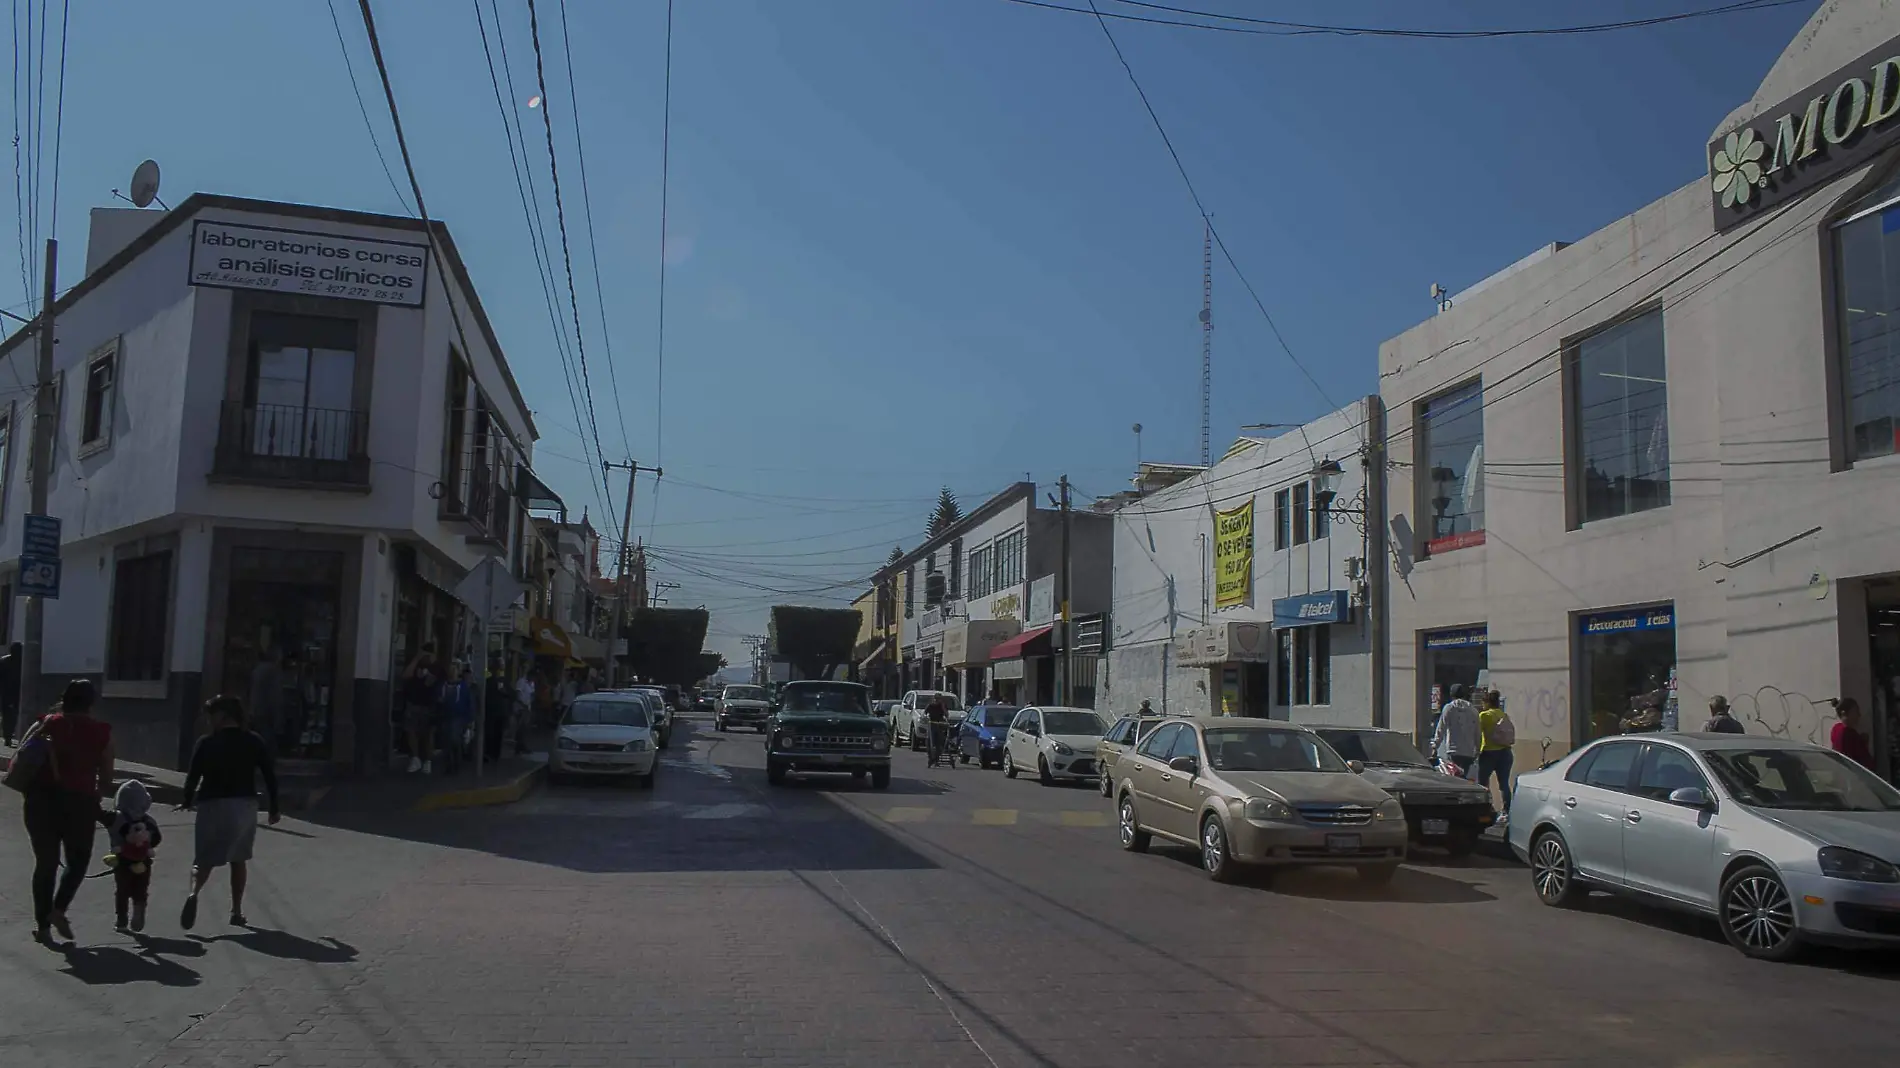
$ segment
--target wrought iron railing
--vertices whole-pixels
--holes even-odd
[[[367,442],[369,421],[367,411],[287,405],[229,404],[224,407],[215,459],[216,471],[225,476],[283,481],[367,484],[369,473]]]

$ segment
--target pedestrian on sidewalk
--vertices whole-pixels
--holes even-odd
[[[514,739],[513,750],[516,755],[524,755],[528,752],[527,735],[530,721],[539,687],[534,672],[523,672],[516,684],[514,707],[511,716]]]
[[[18,642],[13,642],[6,653],[0,656],[0,740],[10,747],[14,744],[18,722],[23,654],[23,645]]]
[[[1478,711],[1467,697],[1468,691],[1464,684],[1454,684],[1450,691],[1450,699],[1442,710],[1432,738],[1431,747],[1433,757],[1446,772],[1469,780],[1479,752],[1480,730]]]
[[[247,866],[252,857],[257,826],[259,777],[265,786],[269,824],[276,825],[280,819],[279,789],[273,761],[264,739],[247,728],[243,702],[232,696],[218,696],[206,703],[206,710],[215,727],[199,739],[193,753],[179,809],[197,809],[193,864],[188,895],[181,910],[180,925],[188,931],[196,924],[199,893],[216,867],[230,866],[231,907],[230,922],[234,927],[247,925],[241,905],[247,881]]]
[[[75,939],[66,912],[87,875],[101,809],[100,800],[113,782],[114,756],[110,725],[92,716],[97,694],[91,681],[77,678],[66,685],[60,703],[37,723],[34,730],[47,741],[47,761],[23,797],[23,817],[34,859],[32,882],[35,934],[41,942],[50,942],[49,927],[70,943]],[[65,869],[63,875],[58,872],[63,854]]]
[[[489,764],[499,763],[502,755],[506,728],[511,718],[515,702],[515,691],[499,658],[491,660],[488,677],[484,711],[484,755]]]
[[[114,876],[116,929],[137,932],[144,929],[152,865],[163,834],[151,812],[151,797],[143,782],[129,778],[117,791],[113,810],[102,817],[108,828],[111,852],[105,859]]]
[[[1710,717],[1703,728],[1705,732],[1746,734],[1745,726],[1732,716],[1727,698],[1722,695],[1715,695],[1709,700]]]
[[[1502,812],[1508,813],[1513,793],[1511,778],[1514,761],[1515,727],[1503,707],[1501,693],[1494,688],[1483,693],[1483,708],[1479,711],[1480,747],[1477,778],[1479,785],[1489,788],[1493,775],[1497,780]]]
[[[445,683],[439,702],[446,730],[446,737],[443,742],[446,770],[449,774],[458,774],[464,761],[469,758],[469,733],[474,723],[476,712],[476,691],[470,668],[458,661],[451,670],[451,680]]]
[[[406,771],[411,774],[432,774],[433,734],[438,684],[432,643],[424,643],[403,673],[402,682],[404,697],[404,725],[410,749],[410,760]]]
[[[1862,715],[1860,707],[1856,699],[1849,697],[1834,701],[1839,721],[1830,730],[1830,748],[1869,769],[1873,770],[1875,766],[1869,738],[1862,728]]]

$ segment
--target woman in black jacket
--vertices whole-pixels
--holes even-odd
[[[232,901],[230,921],[233,926],[246,925],[241,905],[256,834],[258,803],[257,781],[261,777],[266,790],[270,824],[280,822],[278,785],[271,753],[264,739],[246,727],[243,703],[233,696],[218,696],[204,706],[215,728],[197,741],[189,768],[180,809],[196,809],[195,846],[190,888],[181,913],[181,926],[189,931],[196,922],[199,893],[215,868],[229,864]]]

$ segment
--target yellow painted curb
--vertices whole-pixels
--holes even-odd
[[[423,812],[502,805],[519,801],[532,791],[546,772],[546,765],[538,765],[509,781],[490,786],[437,792],[424,796],[414,807],[414,811]]]

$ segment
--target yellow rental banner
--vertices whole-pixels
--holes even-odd
[[[1215,512],[1215,608],[1220,609],[1250,604],[1254,541],[1254,503],[1251,499],[1244,505],[1235,509]]]

